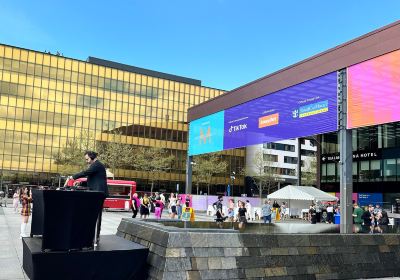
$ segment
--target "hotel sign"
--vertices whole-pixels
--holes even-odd
[[[353,153],[353,160],[356,161],[368,160],[379,159],[381,158],[381,152],[379,151],[356,151],[354,152]],[[324,163],[335,162],[339,162],[340,160],[340,156],[339,152],[334,154],[326,154],[321,156],[321,162]]]

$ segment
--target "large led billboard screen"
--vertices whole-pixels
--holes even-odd
[[[400,100],[400,50],[398,50],[358,64],[348,68],[348,98],[347,129],[393,122],[400,121],[400,112],[399,108]]]
[[[279,91],[248,102],[226,110],[225,112],[224,149],[229,149],[275,141],[313,135],[337,130],[337,74],[334,72]]]
[[[337,130],[337,73],[333,72],[325,75],[253,100],[217,113],[191,122],[189,129],[189,155],[193,155],[218,151],[258,144],[330,132]]]

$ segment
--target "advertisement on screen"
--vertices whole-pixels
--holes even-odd
[[[223,145],[224,149],[229,149],[264,143],[313,135],[335,131],[337,130],[337,74],[334,72],[279,91],[248,102],[229,109],[225,110],[224,138]]]
[[[223,150],[224,119],[224,111],[222,111],[199,119],[194,121],[190,122],[189,129],[189,155],[195,155],[214,152]]]
[[[399,69],[400,61],[400,50],[398,50],[355,65],[348,68],[348,102],[347,127],[349,129],[386,123],[400,121],[400,112],[399,108],[400,100],[400,73]]]
[[[383,200],[383,194],[381,193],[359,193],[358,196],[358,204],[361,206],[367,206],[371,204],[374,206],[378,203],[381,207],[382,206]]]

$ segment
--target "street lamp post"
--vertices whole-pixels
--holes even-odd
[[[235,177],[235,173],[233,170],[232,173],[230,177],[231,181],[231,185],[232,195],[233,197],[233,189]]]

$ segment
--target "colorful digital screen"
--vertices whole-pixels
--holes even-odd
[[[400,121],[400,112],[399,108],[400,100],[400,50],[398,50],[355,65],[348,68],[348,100],[347,129],[355,128],[392,122]]]
[[[229,149],[270,142],[306,136],[335,131],[337,130],[337,74],[334,72],[279,91],[248,102],[229,109],[225,110],[225,118],[224,149]]]
[[[288,139],[313,135],[330,132],[337,130],[337,74],[334,72],[253,100],[217,113],[191,122],[189,129],[189,155],[207,153]]]
[[[189,129],[189,149],[188,151],[189,155],[195,155],[214,152],[223,150],[224,119],[224,110],[205,117],[198,119],[194,121],[190,122]]]

